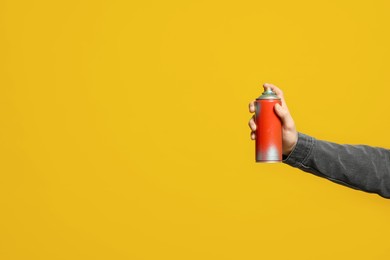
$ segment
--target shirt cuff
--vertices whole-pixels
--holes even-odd
[[[298,138],[297,143],[293,150],[292,151],[288,156],[283,156],[283,163],[285,163],[289,165],[294,167],[298,167],[303,164],[303,163],[307,157],[308,157],[311,152],[315,142],[314,138],[304,134],[300,133],[298,133]]]

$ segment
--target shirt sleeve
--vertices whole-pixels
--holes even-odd
[[[298,133],[298,140],[296,145],[292,152],[288,156],[283,158],[283,162],[289,165],[340,184],[356,189],[372,193],[376,193],[385,198],[390,198],[390,150],[381,148],[364,145],[343,145],[325,141],[318,140],[302,133]]]

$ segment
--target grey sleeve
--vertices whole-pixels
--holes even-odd
[[[298,141],[294,149],[288,157],[284,157],[283,162],[289,165],[349,187],[371,193],[376,193],[385,198],[390,198],[390,150],[362,145],[343,145],[325,141],[318,140],[302,133],[298,133]]]

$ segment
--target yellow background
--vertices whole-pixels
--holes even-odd
[[[262,92],[261,83],[270,82],[282,87],[299,131],[319,138],[342,143],[361,143],[389,148],[390,71],[389,2],[384,0],[362,1],[208,1],[204,0],[190,1],[30,1],[0,0],[0,259],[324,259],[387,259],[390,248],[390,202],[378,196],[349,189],[282,164],[254,164],[254,144],[249,137],[247,104]]]

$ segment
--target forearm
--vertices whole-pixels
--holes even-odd
[[[386,198],[390,198],[390,150],[362,145],[342,145],[330,142],[321,141],[306,135],[299,133],[298,141],[294,149],[287,158],[284,158],[283,162],[292,166],[330,180],[350,187],[368,192],[376,193]]]

